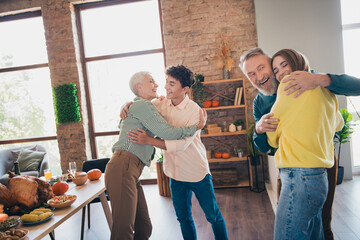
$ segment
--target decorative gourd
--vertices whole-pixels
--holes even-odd
[[[212,107],[218,107],[220,104],[221,103],[217,100],[213,100],[211,103]]]
[[[99,169],[93,169],[87,172],[88,179],[92,181],[93,180],[97,180],[101,177],[102,173]]]
[[[53,193],[58,196],[61,195],[65,194],[68,190],[69,189],[69,185],[65,182],[63,181],[60,181],[56,182],[53,186],[52,185]]]
[[[212,102],[208,100],[209,101],[204,101],[203,103],[203,107],[206,108],[207,108],[211,107],[212,103]]]
[[[226,159],[229,158],[230,158],[230,154],[225,152],[223,153],[222,154],[222,158]]]
[[[215,152],[214,156],[216,157],[214,158],[221,158],[222,157],[222,153],[220,152]]]

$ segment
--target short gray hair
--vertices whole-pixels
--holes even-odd
[[[245,52],[240,58],[240,62],[239,66],[244,73],[244,65],[247,60],[255,56],[260,55],[264,55],[271,59],[271,56],[265,52],[265,51],[258,47],[255,47]]]
[[[136,88],[135,87],[136,84],[141,84],[144,79],[146,75],[151,75],[151,73],[146,71],[141,71],[136,73],[130,78],[129,85],[129,86],[132,92],[137,96],[138,96],[138,92]]]

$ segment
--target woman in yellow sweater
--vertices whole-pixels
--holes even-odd
[[[338,104],[335,95],[325,88],[319,87],[305,92],[297,98],[286,94],[283,89],[288,83],[282,84],[281,80],[293,71],[309,71],[310,68],[306,59],[303,55],[292,49],[284,49],[274,54],[271,62],[276,78],[280,83],[277,94],[277,99],[271,110],[275,118],[280,119],[276,132],[267,132],[269,145],[278,149],[275,155],[276,165],[279,169],[282,186],[279,201],[277,208],[275,222],[274,239],[324,239],[321,214],[323,205],[326,199],[328,188],[326,168],[330,168],[334,163],[333,139],[335,132],[340,130],[343,125],[343,120],[338,110]]]

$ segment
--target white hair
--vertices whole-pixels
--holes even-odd
[[[135,87],[136,84],[141,84],[144,79],[146,75],[151,75],[150,72],[143,71],[135,73],[132,77],[131,77],[129,82],[129,86],[132,92],[137,96],[138,96],[138,92],[136,88]]]

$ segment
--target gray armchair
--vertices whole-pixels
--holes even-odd
[[[28,146],[13,148],[2,150],[0,152],[0,183],[4,184],[5,185],[7,184],[9,179],[8,176],[7,171],[11,171],[14,165],[15,160],[12,151],[18,151],[24,148],[29,149],[34,149],[35,145],[32,145],[33,146]],[[38,171],[31,171],[21,172],[21,175],[25,175],[38,177],[44,175],[44,169],[48,168],[48,154],[45,154],[45,155],[37,170]],[[42,152],[46,152],[46,149],[41,145],[36,145],[37,146],[37,150],[36,151]]]

